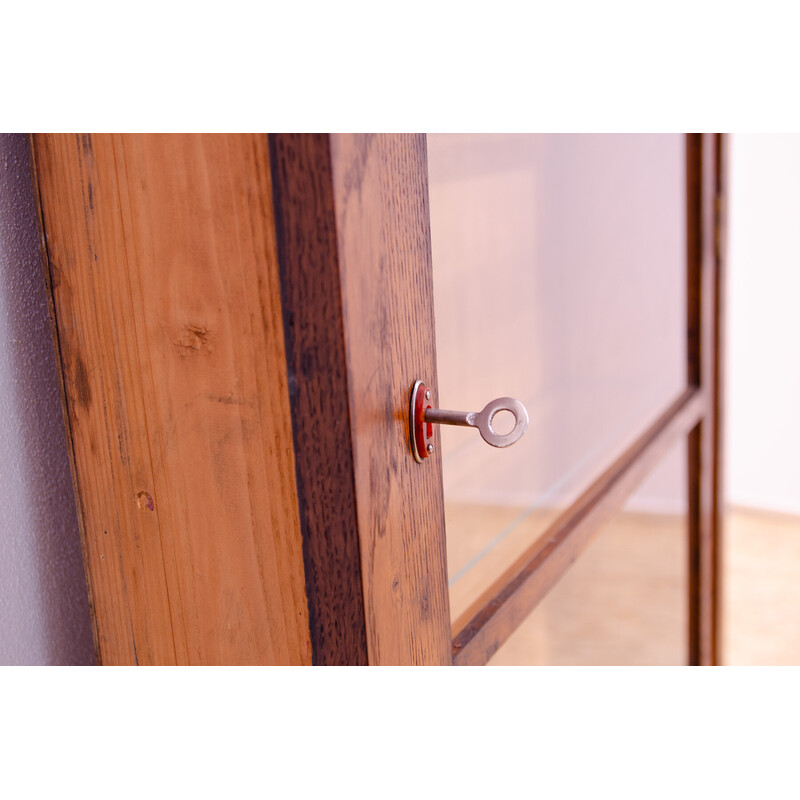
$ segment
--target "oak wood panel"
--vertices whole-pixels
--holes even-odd
[[[625,453],[588,488],[575,504],[557,519],[517,561],[454,623],[453,662],[457,665],[484,665],[585,548],[592,536],[609,517],[621,509],[630,494],[673,444],[695,427],[706,412],[706,398],[697,388],[685,392]]]
[[[436,374],[426,150],[424,135],[331,135],[331,157],[341,273],[357,507],[368,649],[370,664],[451,664],[451,649],[444,532],[441,463],[436,457],[417,465],[411,454],[408,433],[408,407],[413,380],[421,377],[435,390]]]
[[[722,152],[724,137],[712,134],[687,135],[688,233],[687,237],[688,323],[688,377],[691,384],[698,386],[707,398],[708,414],[690,434],[688,452],[689,515],[689,664],[708,665],[718,663],[719,653],[721,502],[721,434],[720,423],[721,393],[722,281],[724,273],[723,251],[725,168]]]
[[[267,138],[253,135],[36,135],[33,141],[85,550],[100,661],[107,664],[178,664],[310,663],[310,646],[276,258]]]
[[[367,664],[368,658],[360,560],[343,317],[329,140],[327,134],[274,134],[269,136],[285,335],[294,438],[298,496],[303,537],[313,659],[316,665]]]

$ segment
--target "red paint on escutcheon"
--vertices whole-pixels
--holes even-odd
[[[426,397],[430,389],[422,382],[417,388],[416,392],[414,408],[414,418],[415,422],[414,431],[415,443],[418,455],[422,459],[428,458],[431,454],[428,449],[428,445],[432,442],[433,436],[433,424],[425,421],[425,412],[432,407],[431,402]]]

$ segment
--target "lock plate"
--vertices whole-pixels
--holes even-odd
[[[412,453],[417,463],[422,463],[424,459],[429,457],[433,451],[433,424],[425,421],[425,412],[432,407],[430,390],[422,380],[416,380],[412,388],[409,415],[409,429]]]

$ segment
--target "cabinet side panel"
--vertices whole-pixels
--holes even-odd
[[[261,135],[36,135],[33,140],[85,550],[100,657],[105,664],[309,664],[310,648],[279,292],[267,139]]]

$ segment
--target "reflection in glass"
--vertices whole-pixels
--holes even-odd
[[[602,528],[578,560],[571,566],[558,583],[489,662],[493,665],[686,665],[688,658],[688,553],[686,457],[685,441],[680,441],[629,500],[624,509]]]
[[[488,447],[474,432],[441,427],[452,612],[456,618],[637,435],[681,392],[685,384],[685,183],[683,136],[676,135],[436,135],[428,136],[428,150],[439,396],[439,408],[478,409],[497,396],[518,397],[528,409],[531,425],[522,440],[504,451]]]

